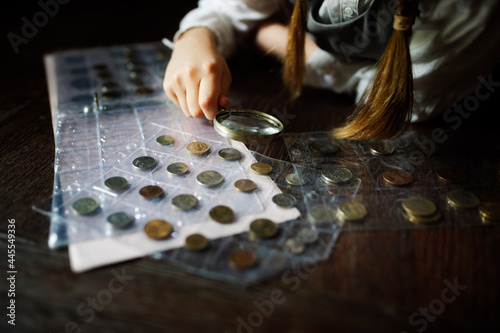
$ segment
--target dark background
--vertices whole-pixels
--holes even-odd
[[[4,245],[7,218],[16,218],[16,253],[20,272],[18,276],[19,318],[29,329],[18,328],[15,332],[44,331],[60,332],[68,320],[82,321],[75,313],[75,306],[104,287],[110,278],[109,267],[79,275],[71,273],[66,248],[56,252],[46,247],[49,219],[33,211],[31,206],[51,197],[53,184],[54,142],[43,61],[43,54],[59,50],[128,43],[157,41],[164,37],[171,39],[185,13],[196,5],[195,0],[169,1],[95,1],[73,0],[59,7],[59,12],[15,54],[7,38],[9,32],[20,34],[24,15],[29,21],[40,8],[36,1],[5,1],[1,10],[0,123],[0,186],[1,238]],[[471,286],[436,322],[430,323],[426,332],[471,331],[498,332],[499,280],[498,260],[500,251],[499,233],[497,228],[470,228],[342,233],[331,256],[295,293],[287,295],[290,300],[263,324],[262,331],[271,332],[384,332],[417,331],[408,325],[408,315],[438,296],[443,287],[443,279],[459,276]],[[115,266],[139,277],[89,325],[83,325],[84,332],[162,332],[170,328],[175,332],[221,332],[228,327],[234,329],[236,316],[244,316],[256,309],[251,302],[268,298],[272,289],[283,287],[277,279],[246,289],[195,276],[149,257]],[[278,104],[273,99],[279,68],[276,63],[241,50],[229,63],[233,73],[232,101],[245,100],[245,107],[269,111]],[[334,122],[324,117],[326,111],[347,111],[352,98],[314,89],[306,89],[300,100],[289,108],[296,116],[288,128],[292,131],[328,130]],[[488,129],[498,133],[495,117],[499,110],[498,89],[464,124],[445,148],[451,147],[462,154],[465,147],[479,159],[488,157],[491,146]],[[439,119],[417,126],[425,134],[435,126],[448,129]],[[0,270],[4,272],[5,259],[1,258]],[[493,81],[500,81],[497,68]],[[3,317],[0,327],[6,326]],[[306,108],[308,112],[296,112]]]

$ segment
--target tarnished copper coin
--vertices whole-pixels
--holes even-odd
[[[172,225],[168,222],[164,220],[150,220],[144,227],[144,231],[148,237],[152,238],[153,239],[163,239],[167,237],[172,233],[173,229]]]
[[[234,184],[235,188],[242,192],[250,192],[254,191],[257,187],[257,184],[253,181],[249,179],[239,179],[241,180],[237,180]]]
[[[154,185],[148,185],[143,187],[139,190],[139,194],[145,199],[150,200],[159,198],[163,196],[164,195],[164,191],[160,186]]]
[[[233,210],[229,207],[221,205],[220,205],[213,207],[209,212],[209,216],[215,221],[221,223],[228,223],[233,221],[234,219],[234,214]]]
[[[399,169],[389,169],[382,173],[383,180],[389,184],[397,186],[403,186],[407,185],[412,182],[413,179],[411,175],[407,172],[403,170]]]
[[[258,258],[257,254],[254,250],[248,249],[238,249],[230,252],[228,263],[231,268],[236,269],[243,269],[251,267],[256,265]]]
[[[436,174],[438,178],[442,181],[449,183],[461,183],[465,181],[466,180],[466,176],[464,171],[456,168],[452,168],[451,167],[447,168],[443,168],[436,170]]]
[[[190,250],[195,251],[200,251],[204,249],[208,246],[209,242],[209,240],[203,235],[198,233],[194,233],[186,237],[185,242],[185,247]]]

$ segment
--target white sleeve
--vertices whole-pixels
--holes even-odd
[[[268,18],[278,11],[284,0],[199,0],[198,7],[190,11],[181,21],[180,28],[176,33],[174,37],[174,42],[182,33],[191,28],[196,27],[206,27],[212,31],[215,35],[217,40],[219,49],[224,57],[229,57],[234,51],[238,42],[260,22]]]
[[[416,122],[426,120],[441,114],[470,94],[478,94],[477,86],[491,79],[488,75],[499,61],[500,47],[500,24],[500,2],[484,0],[480,5],[477,1],[469,0],[457,7],[453,0],[445,0],[435,3],[430,0],[421,0],[421,12],[414,25],[410,45],[410,51],[413,63],[414,85],[414,108],[412,121]],[[307,60],[304,80],[304,84],[321,88],[330,89],[336,92],[354,95],[357,103],[375,76],[374,62],[350,59],[347,61],[345,57],[318,50]],[[464,104],[464,108],[474,109],[472,101],[470,106]],[[483,90],[499,83],[489,83]],[[485,90],[476,100],[489,93]]]

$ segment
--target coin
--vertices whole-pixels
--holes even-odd
[[[122,191],[129,187],[129,184],[126,178],[118,176],[113,176],[115,177],[110,177],[105,180],[104,184],[107,189],[114,191]]]
[[[239,191],[246,192],[250,192],[254,191],[257,187],[257,184],[251,180],[249,179],[240,179],[235,182],[234,185]]]
[[[284,251],[289,252],[293,254],[299,254],[303,253],[305,249],[305,245],[304,244],[299,242],[292,238],[290,238],[286,240],[284,244]]]
[[[226,206],[221,205],[213,207],[210,211],[209,216],[215,221],[221,223],[228,223],[234,220],[234,213],[232,209]]]
[[[172,225],[168,222],[164,220],[160,220],[158,219],[156,220],[152,220],[147,223],[144,227],[144,231],[148,237],[152,238],[153,239],[163,239],[167,237],[172,233],[173,229]]]
[[[187,151],[191,154],[196,155],[202,155],[208,152],[210,148],[210,147],[207,143],[199,141],[189,143],[186,147]]]
[[[261,175],[265,175],[271,172],[272,170],[272,166],[266,163],[261,163],[253,163],[251,166],[251,170],[255,173]]]
[[[198,204],[198,202],[197,198],[192,195],[188,194],[180,194],[172,198],[172,203],[176,208],[187,211],[188,210],[194,209]]]
[[[479,212],[481,216],[491,221],[500,221],[500,203],[498,202],[484,202],[479,205]]]
[[[218,172],[213,170],[207,170],[209,171],[204,171],[198,174],[196,178],[198,183],[204,186],[211,187],[216,186],[220,184],[224,181],[224,177]]]
[[[395,149],[394,145],[388,142],[382,141],[374,141],[369,144],[370,153],[373,155],[389,155],[393,153]]]
[[[309,215],[312,221],[315,222],[334,222],[334,215],[333,211],[329,208],[323,205],[316,205],[311,207],[309,211]]]
[[[468,191],[462,190],[453,190],[447,193],[447,198],[449,204],[455,207],[462,208],[474,208],[478,206],[479,202],[479,198],[475,194]]]
[[[77,200],[73,203],[72,207],[75,213],[79,215],[88,215],[93,213],[99,209],[99,202],[93,198],[89,197],[84,197]]]
[[[404,200],[402,205],[405,211],[409,214],[413,216],[427,216],[431,215],[435,213],[437,209],[434,203],[426,198],[414,196],[415,197],[410,197]]]
[[[436,174],[439,180],[449,183],[461,183],[465,181],[466,180],[466,176],[463,170],[462,170],[455,168],[443,168],[436,170]]]
[[[429,224],[437,222],[441,217],[441,212],[437,212],[428,216],[417,216],[406,213],[404,214],[407,219],[411,222],[418,224]]]
[[[330,155],[336,153],[339,149],[339,147],[331,142],[326,140],[323,140],[319,141],[315,141],[311,143],[311,149],[316,153],[322,155]]]
[[[176,162],[169,164],[166,169],[169,174],[174,175],[182,175],[188,172],[189,168],[187,164],[180,162]]]
[[[351,180],[353,176],[351,172],[348,169],[340,167],[334,166],[326,166],[322,171],[322,177],[325,182],[334,184],[338,184],[345,183]]]
[[[251,267],[256,265],[258,258],[257,254],[254,250],[248,249],[238,249],[234,250],[230,253],[228,263],[231,268],[236,269],[243,269]]]
[[[412,176],[407,172],[403,170],[399,169],[391,169],[384,172],[383,172],[382,176],[385,182],[389,183],[389,184],[397,186],[403,186],[407,185],[412,182]]]
[[[157,165],[157,161],[153,157],[147,156],[140,156],[133,160],[133,166],[137,168],[142,170],[146,170],[151,169]]]
[[[298,231],[297,235],[294,238],[295,241],[302,244],[311,244],[317,241],[319,236],[318,237],[318,233],[314,230],[307,228],[302,228],[302,229]]]
[[[107,218],[107,222],[111,225],[116,228],[125,228],[131,224],[134,220],[133,216],[125,212],[115,212],[117,213],[110,214]]]
[[[143,187],[139,190],[139,194],[145,199],[150,200],[159,198],[163,196],[164,195],[164,191],[160,186],[154,185],[148,185]]]
[[[204,235],[197,233],[190,235],[186,237],[185,242],[185,247],[190,250],[196,251],[200,251],[204,249],[208,246],[209,241],[208,240]]]
[[[240,159],[242,155],[241,155],[240,151],[237,150],[233,148],[224,148],[218,151],[218,155],[223,159],[229,161],[235,161]]]
[[[175,140],[172,136],[168,135],[161,135],[156,138],[156,142],[161,145],[171,145]]]
[[[365,206],[360,203],[356,201],[347,201],[341,202],[338,208],[338,212],[340,217],[345,220],[352,221],[357,221],[361,220],[366,217],[367,213]]]
[[[263,219],[258,219],[251,222],[250,227],[250,232],[251,236],[254,236],[260,238],[270,238],[274,237],[277,233],[279,229],[279,226],[274,222],[268,219],[265,219],[261,218]]]
[[[291,185],[295,186],[299,186],[307,184],[308,180],[305,176],[300,176],[299,174],[295,173],[289,173],[285,178],[286,182]]]
[[[272,201],[277,205],[281,207],[288,208],[294,207],[297,203],[297,199],[292,195],[291,194],[279,193],[281,194],[277,194],[272,197]]]

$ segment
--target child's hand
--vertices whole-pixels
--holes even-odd
[[[215,38],[212,32],[206,28],[201,27],[190,29],[182,34],[180,38],[176,41],[172,56],[166,69],[163,87],[168,97],[183,110],[187,117],[204,117],[212,121],[218,111],[218,106],[229,107],[229,100],[225,97],[231,83],[231,75],[225,60],[217,48]]]

